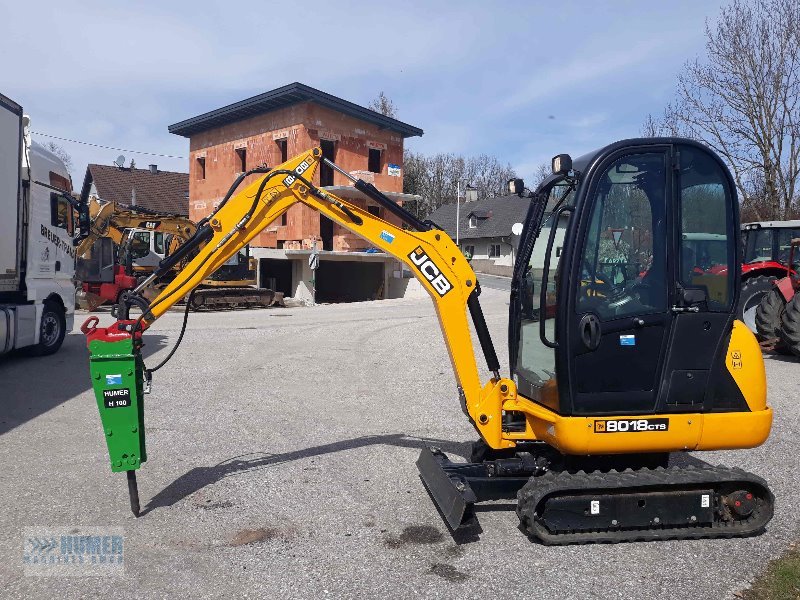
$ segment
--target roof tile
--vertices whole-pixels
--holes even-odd
[[[163,214],[189,215],[189,174],[160,170],[153,174],[149,169],[123,168],[94,164],[89,164],[87,169],[81,194],[83,200],[87,199],[92,182],[94,182],[98,195],[102,200],[115,202],[125,206],[133,206],[134,196],[136,207]]]
[[[489,198],[473,202],[461,203],[459,217],[459,240],[510,236],[512,225],[518,222],[524,223],[531,200],[514,195]],[[455,238],[456,204],[445,204],[440,207],[429,216],[429,220],[441,227],[453,238]],[[469,219],[471,215],[477,216],[475,228],[469,228]]]

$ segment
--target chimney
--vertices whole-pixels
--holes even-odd
[[[151,174],[157,174],[158,172],[158,168],[156,164],[150,164],[149,167]]]

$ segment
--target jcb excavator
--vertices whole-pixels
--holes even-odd
[[[90,311],[106,302],[116,303],[123,293],[134,289],[141,279],[151,274],[162,259],[171,254],[196,233],[196,224],[186,217],[153,212],[145,209],[123,207],[113,202],[102,202],[91,196],[87,203],[91,223],[88,234],[75,249],[78,258],[77,277],[82,283],[78,298]],[[242,306],[269,306],[277,299],[274,291],[256,287],[255,263],[245,247],[202,282],[202,289],[192,297],[192,308]],[[96,240],[102,237],[110,238],[117,250],[114,269],[96,270],[97,263],[88,256]],[[173,273],[161,277],[162,287],[181,265],[173,266]],[[145,291],[150,298],[157,294],[158,288],[154,287]]]
[[[509,314],[509,377],[504,377],[480,306],[478,278],[456,244],[435,224],[419,220],[364,181],[354,179],[313,149],[267,172],[235,197],[240,176],[216,211],[198,225],[197,233],[149,277],[158,280],[193,249],[201,249],[150,304],[134,293],[119,306],[120,321],[101,329],[95,316],[82,325],[91,355],[90,368],[113,472],[127,472],[131,509],[139,515],[136,472],[146,460],[143,395],[149,389],[152,370],[145,367],[141,352],[143,334],[168,309],[296,202],[306,204],[405,263],[433,299],[456,378],[458,401],[480,437],[469,463],[451,461],[438,448],[423,449],[417,463],[424,483],[452,529],[471,526],[474,502],[516,497],[518,515],[527,534],[547,544],[745,536],[761,532],[773,514],[774,497],[763,479],[735,468],[667,465],[670,453],[755,447],[767,440],[773,415],[766,402],[765,367],[753,333],[734,318],[740,273],[738,210],[735,186],[723,162],[710,149],[687,139],[654,138],[619,141],[573,161],[568,154],[554,157],[552,173],[534,192],[527,192],[521,179],[510,182],[512,191],[532,198],[514,267]],[[322,160],[353,181],[355,187],[403,220],[404,227],[395,226],[312,184],[312,176]],[[702,269],[702,284],[695,280],[700,257],[683,240],[683,232],[716,234],[726,241],[726,251],[715,256],[728,268]],[[471,319],[492,378],[480,383],[467,314]],[[139,318],[127,318],[132,303],[143,309]]]

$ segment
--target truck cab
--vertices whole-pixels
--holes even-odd
[[[0,93],[0,355],[16,349],[25,349],[28,353],[41,355],[52,354],[61,347],[65,334],[73,328],[75,288],[73,280],[75,269],[75,250],[72,238],[78,238],[83,219],[79,218],[74,200],[70,175],[63,161],[30,138],[30,119],[23,114],[21,106]]]

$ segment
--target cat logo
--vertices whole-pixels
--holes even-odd
[[[449,281],[441,272],[441,271],[428,256],[421,247],[418,247],[407,256],[441,297],[445,296],[453,287]]]

